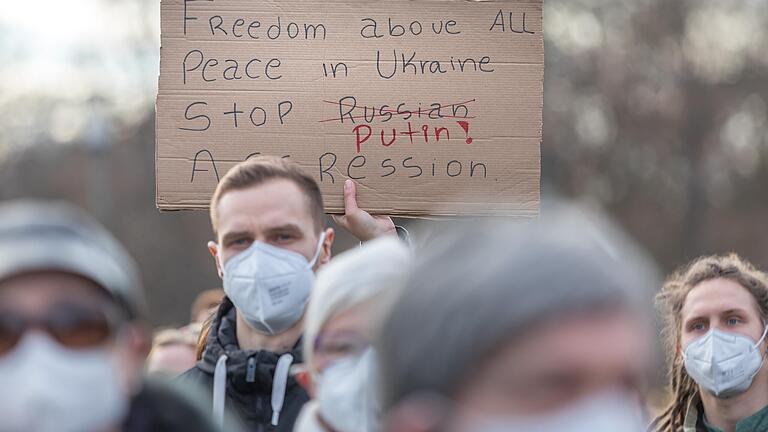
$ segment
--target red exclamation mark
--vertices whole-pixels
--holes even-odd
[[[472,144],[473,140],[468,134],[469,132],[469,123],[466,121],[456,121],[459,125],[464,131],[466,135],[466,144]]]

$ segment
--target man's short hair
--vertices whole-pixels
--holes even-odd
[[[235,190],[241,190],[260,185],[269,181],[283,179],[290,181],[297,185],[307,199],[307,204],[317,232],[321,231],[324,226],[324,205],[319,187],[314,179],[308,175],[296,164],[284,158],[265,156],[259,156],[240,163],[233,167],[220,181],[212,197],[210,205],[210,214],[213,231],[218,235],[218,203],[227,192]]]

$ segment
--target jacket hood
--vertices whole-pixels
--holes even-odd
[[[236,310],[231,300],[225,297],[214,317],[210,328],[202,358],[196,367],[209,374],[213,374],[218,360],[224,353],[227,357],[227,381],[238,390],[259,389],[265,391],[271,390],[277,362],[282,354],[263,350],[241,350],[237,342],[236,327]],[[294,359],[293,364],[303,363],[301,338],[290,352]]]

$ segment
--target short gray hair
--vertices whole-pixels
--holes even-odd
[[[402,293],[392,308],[376,344],[382,363],[385,408],[390,408],[398,401],[418,393],[434,393],[448,397],[468,374],[473,363],[537,324],[561,315],[607,308],[640,312],[641,316],[652,316],[651,293],[657,282],[655,267],[629,240],[602,218],[570,208],[554,210],[551,216],[530,223],[506,224],[482,224],[458,230],[422,252]]]
[[[376,312],[383,314],[386,309],[390,296],[385,294],[393,295],[403,285],[411,258],[409,248],[397,238],[388,236],[371,241],[358,248],[351,249],[339,255],[321,269],[314,284],[307,310],[304,331],[304,360],[310,373],[315,377],[319,372],[314,368],[315,346],[317,338],[325,324],[335,315],[371,299],[377,298]],[[369,323],[377,332],[381,315],[369,316]]]

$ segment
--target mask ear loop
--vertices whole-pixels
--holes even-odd
[[[756,370],[754,374],[752,374],[751,379],[755,379],[754,378],[759,372],[761,370],[765,363],[766,358],[766,354],[768,354],[768,352],[762,352],[760,357],[761,359],[760,367]],[[755,343],[754,348],[759,350],[759,346],[762,344],[765,339],[767,334],[768,334],[768,325],[766,325],[764,329],[764,331],[760,339]]]
[[[764,331],[761,337],[755,344],[755,348],[757,349],[764,341],[766,337],[767,334],[768,336],[768,325],[765,325],[764,327]],[[764,358],[766,353],[762,353],[764,354],[763,356]]]
[[[309,268],[313,268],[322,250],[322,246],[324,241],[326,237],[326,235],[325,231],[323,231],[320,236],[316,249],[316,250],[311,261],[309,262],[308,266]]]
[[[221,258],[221,251],[222,250],[218,249],[216,255],[215,259],[216,259],[218,265],[217,267],[217,271],[220,278],[223,279],[224,277],[224,266],[223,262]]]

